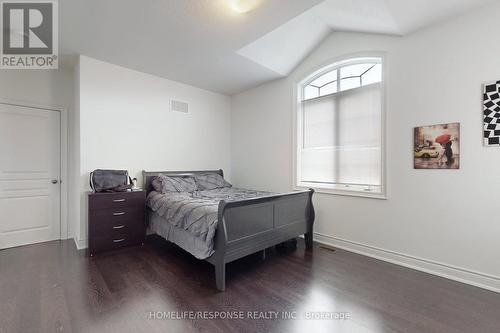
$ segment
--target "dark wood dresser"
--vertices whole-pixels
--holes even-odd
[[[88,193],[88,230],[89,252],[91,256],[96,253],[131,245],[143,244],[145,239],[146,232],[145,217],[145,191],[134,191],[130,192],[110,193]]]

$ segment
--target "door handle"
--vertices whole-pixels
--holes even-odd
[[[51,181],[52,184],[57,184],[58,182],[58,180],[54,179],[52,180]]]

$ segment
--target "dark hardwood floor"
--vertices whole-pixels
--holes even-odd
[[[153,236],[143,247],[128,248],[88,258],[83,251],[78,252],[72,241],[52,242],[0,251],[0,332],[272,332],[500,332],[500,295],[477,288],[340,250],[333,252],[316,246],[312,253],[306,252],[300,242],[296,250],[270,250],[265,261],[257,254],[228,265],[227,292],[217,292],[214,286],[214,271],[210,264],[195,259],[180,249]],[[198,311],[208,311],[205,316],[214,316],[216,311],[236,315],[245,319],[167,319],[167,315],[179,317],[193,315]],[[348,318],[343,320],[325,319],[307,320],[306,315],[334,316],[347,313]],[[278,320],[249,318],[249,311],[253,317],[260,316],[274,317],[277,311]],[[297,315],[295,319],[281,318],[287,313]]]

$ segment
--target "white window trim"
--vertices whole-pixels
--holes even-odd
[[[349,54],[338,58],[332,59],[326,63],[311,70],[303,75],[300,81],[294,82],[293,93],[293,133],[292,137],[293,143],[293,181],[292,188],[296,190],[300,190],[312,188],[319,193],[367,198],[382,199],[388,199],[387,186],[387,173],[386,150],[387,137],[386,124],[386,97],[387,75],[387,67],[386,54],[383,52],[365,52],[361,53]],[[336,67],[349,63],[353,60],[358,59],[361,63],[362,61],[377,58],[381,59],[382,67],[382,78],[381,87],[382,91],[381,128],[382,132],[381,137],[382,142],[381,153],[382,172],[381,177],[381,192],[373,193],[365,191],[342,189],[335,189],[331,187],[313,183],[299,183],[300,178],[298,165],[300,165],[300,152],[301,146],[297,143],[302,141],[302,131],[298,129],[303,125],[301,119],[302,109],[301,90],[304,84],[310,82],[330,69]]]

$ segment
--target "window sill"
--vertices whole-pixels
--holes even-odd
[[[335,195],[355,197],[368,198],[383,200],[388,200],[386,193],[372,193],[364,191],[351,190],[335,189],[322,187],[312,186],[299,185],[295,185],[293,190],[305,190],[310,188],[314,189],[316,193]]]

